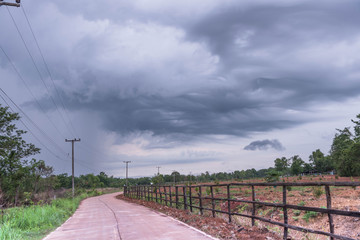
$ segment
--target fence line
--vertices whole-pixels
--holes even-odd
[[[217,212],[228,215],[228,221],[232,222],[232,216],[238,216],[250,218],[253,227],[255,224],[255,220],[258,220],[283,227],[283,238],[287,240],[289,228],[298,231],[324,235],[329,236],[331,240],[336,239],[351,240],[355,239],[335,234],[334,229],[333,215],[337,215],[353,217],[360,217],[360,212],[354,211],[348,211],[332,209],[331,195],[330,186],[347,187],[355,187],[360,186],[360,182],[331,182],[289,183],[284,182],[280,183],[243,183],[215,184],[190,185],[188,186],[184,185],[172,186],[168,185],[156,186],[129,186],[124,188],[124,195],[128,197],[146,200],[153,201],[173,207],[173,198],[175,198],[175,206],[178,210],[182,204],[184,210],[189,209],[192,213],[194,208],[199,210],[200,214],[203,215],[204,211],[211,211],[213,217],[215,217]],[[300,186],[306,187],[313,186],[325,187],[326,208],[311,207],[287,204],[287,187]],[[293,209],[305,211],[310,211],[327,214],[329,221],[329,232],[311,229],[288,224],[288,209]],[[282,186],[282,203],[275,203],[256,201],[255,187],[261,186],[271,186],[275,187]],[[265,206],[279,208],[283,209],[284,222],[279,222],[264,218],[256,215],[256,206]],[[246,186],[251,187],[251,200],[233,199],[231,196],[231,187]],[[236,202],[241,203],[248,203],[252,205],[251,215],[235,212],[231,210],[231,204]],[[226,198],[214,197],[213,187],[226,187]],[[226,211],[216,209],[216,201],[221,201],[226,202],[227,206]],[[208,196],[203,196],[202,192],[205,187],[210,189]],[[211,208],[204,207],[204,201],[211,200]],[[196,189],[197,196],[192,194],[192,189]],[[175,189],[175,197],[172,193],[172,189]]]

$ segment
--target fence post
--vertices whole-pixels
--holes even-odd
[[[327,205],[327,209],[331,209],[331,195],[329,186],[326,185],[325,187],[326,197]],[[328,214],[330,230],[330,233],[334,234],[334,227],[332,215],[329,212]],[[332,237],[329,238],[332,240],[334,240],[334,238]]]
[[[183,196],[184,206],[184,210],[188,209],[187,208],[187,204],[186,191],[186,186],[184,186],[183,189]]]
[[[158,186],[155,186],[155,194],[156,202],[158,202],[158,188],[157,190]]]
[[[286,195],[287,191],[286,186],[283,186],[283,200],[284,208],[283,206],[284,218],[284,224],[288,224],[288,219],[287,208],[286,204],[287,205]],[[283,238],[285,240],[287,240],[288,234],[288,228],[286,227],[284,227],[284,231]]]
[[[171,188],[173,187],[169,186],[169,193],[170,203],[170,207],[172,207],[172,202],[173,204],[172,199],[172,189]]]
[[[230,224],[231,222],[231,204],[230,197],[231,199],[230,188],[230,184],[228,184],[227,187],[227,192],[228,208],[228,218]]]
[[[151,189],[151,201],[154,201],[154,187],[152,184]]]
[[[150,200],[150,187],[152,186],[148,186],[147,189],[147,193],[148,191],[147,195],[148,197],[147,196],[149,202]]]
[[[165,202],[165,206],[169,205],[168,204],[167,195],[166,186],[163,187],[164,191]]]
[[[212,216],[215,217],[215,210],[214,212],[215,208],[214,196],[213,191],[213,187],[211,184],[210,189],[211,193],[212,207]]]
[[[199,195],[198,193],[199,197],[199,206],[200,214],[203,215],[203,211],[202,200],[202,187],[201,186],[197,187],[199,188]]]
[[[159,186],[159,192],[160,200],[160,204],[164,203],[163,202],[162,194],[161,190],[161,186]]]
[[[178,205],[179,196],[178,193],[178,186],[175,186],[175,191],[176,197],[175,202],[176,200],[176,208],[178,209],[179,208]]]
[[[192,186],[189,186],[189,199],[190,211],[193,212],[192,205],[192,190],[191,192]]]
[[[251,218],[252,222],[252,226],[255,226],[255,218],[254,218],[256,214],[256,205],[255,203],[251,204],[253,205],[252,208],[252,215],[253,217]],[[251,186],[252,190],[252,201],[256,202],[254,201],[256,200],[255,198],[255,189],[254,185]]]

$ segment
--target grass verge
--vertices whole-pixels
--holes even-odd
[[[36,205],[25,207],[20,207],[5,209],[0,219],[0,240],[10,240],[27,239],[31,240],[40,239],[59,226],[73,214],[79,205],[80,201],[88,197],[100,195],[102,193],[94,190],[89,192],[80,194],[73,199],[71,198],[65,198],[53,200],[50,204],[42,205]]]

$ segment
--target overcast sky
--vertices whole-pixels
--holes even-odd
[[[201,0],[193,1],[145,0],[123,1],[116,0],[88,1],[22,0],[22,8],[0,6],[0,45],[5,53],[0,48],[0,86],[8,95],[36,124],[41,131],[24,116],[23,120],[33,134],[27,134],[27,139],[41,148],[43,152],[36,157],[55,167],[56,173],[71,172],[71,144],[64,139],[81,138],[81,142],[75,142],[75,175],[104,171],[110,175],[125,177],[124,161],[130,161],[130,176],[154,176],[159,165],[161,173],[168,174],[175,170],[183,174],[269,168],[277,157],[298,155],[307,161],[312,151],[319,149],[328,154],[336,129],[352,125],[350,120],[360,113],[360,2],[355,0],[298,1],[294,0]],[[37,41],[35,41],[25,16],[27,16]],[[36,43],[45,58],[45,65]],[[15,26],[8,10],[16,22]],[[19,128],[25,128],[20,122]]]

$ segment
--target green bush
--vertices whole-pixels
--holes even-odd
[[[319,197],[320,199],[320,197],[324,192],[320,186],[316,187],[313,187],[312,189],[314,197],[318,199]]]
[[[319,213],[318,212],[308,211],[303,215],[302,219],[306,221],[307,222],[309,222],[310,217],[311,218],[315,218],[317,217]]]

